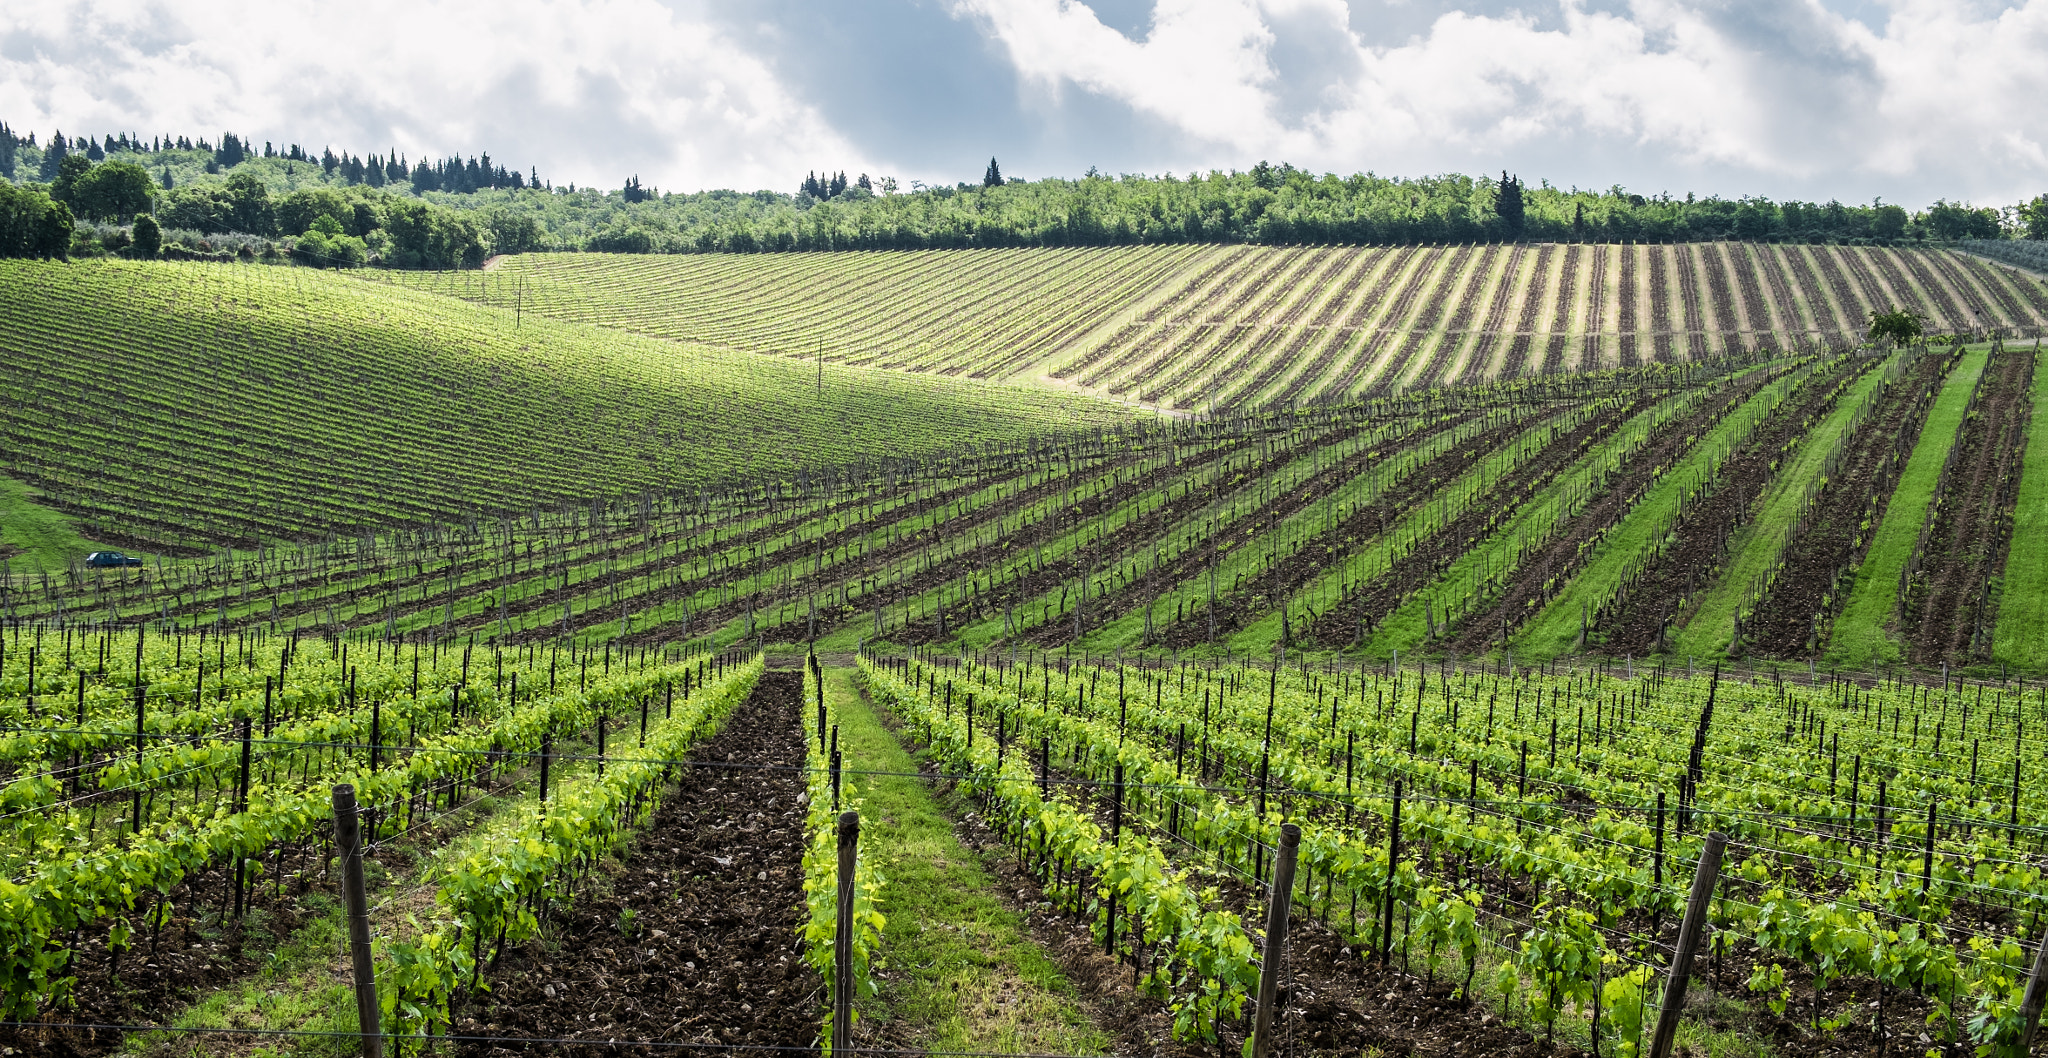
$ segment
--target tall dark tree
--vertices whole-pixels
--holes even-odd
[[[248,157],[250,152],[246,143],[233,133],[224,133],[220,146],[215,151],[213,160],[221,169],[229,169],[239,164]]]
[[[90,220],[116,221],[149,209],[153,194],[153,182],[145,169],[130,162],[113,161],[93,166],[82,156],[72,155],[53,190],[53,196],[71,206],[75,215]],[[73,175],[74,162],[88,167]]]
[[[2036,240],[2048,239],[2048,193],[2036,197],[2020,206],[2018,212],[2023,226],[2024,238]]]
[[[996,159],[992,156],[983,179],[983,187],[989,187],[1001,186],[1005,182]]]
[[[44,182],[54,181],[59,174],[61,163],[69,152],[67,142],[60,129],[51,139],[44,153],[38,179]],[[30,144],[33,145],[33,135]]]
[[[1871,325],[1867,337],[1874,342],[1890,342],[1894,347],[1915,341],[1923,336],[1926,316],[1906,309],[1895,309],[1889,312],[1870,311]]]
[[[74,223],[70,210],[65,204],[52,200],[41,188],[0,183],[0,257],[63,257],[70,245]]]
[[[1511,238],[1520,238],[1525,226],[1525,208],[1521,185],[1518,177],[1512,178],[1503,170],[1496,200],[1496,214],[1500,219],[1502,227]]]
[[[92,171],[92,163],[84,154],[68,153],[59,162],[57,174],[50,181],[50,195],[53,199],[70,207],[75,216],[78,212],[76,198],[78,184]]]

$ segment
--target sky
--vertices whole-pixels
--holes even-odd
[[[1313,171],[1401,176],[1507,171],[1560,186],[1925,205],[1939,198],[2005,206],[2048,190],[2048,0],[1456,0],[493,0],[359,0],[347,5],[296,0],[0,0],[0,118],[18,131],[245,137],[341,150],[478,155],[562,182],[618,187],[630,174],[665,190],[794,188],[810,169],[938,183],[978,181],[992,155],[1010,177],[1185,173],[1285,161]]]

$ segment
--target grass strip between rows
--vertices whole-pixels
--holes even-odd
[[[1825,418],[1801,437],[1792,456],[1779,458],[1787,464],[1770,485],[1752,517],[1735,532],[1726,563],[1716,584],[1707,591],[1675,642],[1678,654],[1715,655],[1729,645],[1736,610],[1748,600],[1755,584],[1777,563],[1807,505],[1807,488],[1823,471],[1843,432],[1851,427],[1868,397],[1889,377],[1886,368],[1871,369],[1838,398]]]
[[[851,668],[825,671],[827,702],[839,725],[842,754],[861,768],[882,772],[865,783],[863,848],[887,850],[893,914],[882,931],[886,971],[874,1019],[895,1021],[917,1046],[936,1052],[982,1052],[1092,1055],[1108,1053],[1111,1040],[1088,1020],[1072,984],[1032,938],[1022,916],[1002,903],[990,874],[956,836],[947,809],[957,817],[976,810],[960,793],[935,795],[916,777],[917,763],[862,698]]]

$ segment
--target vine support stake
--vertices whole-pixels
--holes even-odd
[[[1694,958],[1705,925],[1727,840],[1726,835],[1716,831],[1706,835],[1669,971],[1648,1058],[1670,1058],[1682,1010],[1684,997]]]
[[[854,985],[853,948],[853,902],[859,828],[858,812],[848,811],[839,815],[837,835],[837,893],[834,964],[833,1015],[831,1041],[833,1055],[842,1055],[849,1046],[852,1019],[851,994]]]
[[[363,1058],[383,1058],[379,1005],[372,962],[355,788],[350,783],[333,786],[332,797],[336,844],[342,856],[343,880],[353,968],[353,983],[358,1015]]]
[[[1393,788],[1391,801],[1388,842],[1388,863],[1382,914],[1382,938],[1380,948],[1381,965],[1390,965],[1395,901],[1395,887],[1400,849],[1400,822],[1402,798],[1402,780],[1396,778]]]
[[[1283,955],[1292,902],[1292,886],[1300,838],[1300,829],[1295,823],[1282,824],[1274,868],[1262,964],[1256,1002],[1252,1058],[1264,1058],[1271,1053],[1270,1040],[1273,1033],[1280,967]]]

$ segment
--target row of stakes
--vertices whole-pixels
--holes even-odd
[[[380,1008],[374,980],[358,812],[353,785],[335,785],[332,798],[336,839],[340,854],[363,1058],[384,1058]],[[1703,933],[1727,840],[1720,831],[1707,834],[1689,895],[1647,1058],[1670,1058],[1693,962]],[[1255,1001],[1252,1058],[1269,1058],[1280,967],[1286,941],[1300,833],[1297,824],[1282,824],[1270,890],[1261,972]],[[852,950],[854,885],[860,824],[858,812],[841,812],[837,824],[837,914],[832,1022],[830,1036],[831,1053],[841,1055],[853,1052],[851,1037],[854,954]],[[2048,995],[2048,934],[2037,947],[2023,1001],[2024,1030],[2017,1053],[2029,1054]]]

